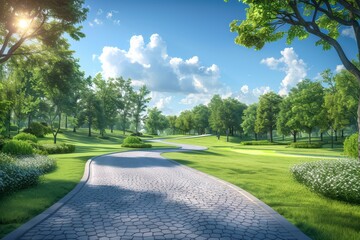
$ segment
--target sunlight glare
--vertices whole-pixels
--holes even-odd
[[[23,18],[21,20],[20,18],[17,25],[19,29],[26,30],[30,25],[30,20]]]

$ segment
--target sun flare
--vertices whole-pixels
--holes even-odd
[[[18,28],[24,30],[28,28],[29,28],[30,24],[30,20],[29,19],[21,18],[23,19],[19,19],[18,24],[17,23]]]

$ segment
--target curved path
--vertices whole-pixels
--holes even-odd
[[[180,150],[160,150],[132,151],[101,156],[94,159],[86,165],[89,176],[85,176],[85,181],[81,184],[68,196],[44,213],[7,236],[6,239],[310,239],[269,207],[248,193],[230,184],[163,158],[160,153]],[[203,147],[179,144],[183,150],[203,150]]]

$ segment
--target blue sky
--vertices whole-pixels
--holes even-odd
[[[284,94],[303,78],[316,79],[322,71],[328,68],[334,71],[341,69],[341,63],[335,51],[324,51],[314,45],[315,37],[300,41],[296,40],[290,45],[285,44],[285,40],[267,44],[260,52],[234,44],[235,33],[229,32],[229,23],[234,19],[244,19],[246,6],[235,0],[226,3],[220,0],[87,0],[86,5],[90,10],[87,20],[83,24],[86,37],[79,41],[71,41],[72,47],[75,51],[83,70],[90,76],[100,72],[107,77],[121,76],[133,79],[134,87],[145,83],[152,91],[152,100],[149,107],[157,106],[166,114],[178,114],[181,110],[189,109],[198,104],[207,104],[213,94],[219,94],[223,97],[234,97],[247,104],[255,102],[261,94],[270,91]],[[348,53],[353,55],[351,48],[355,42],[351,37],[351,32],[344,29],[341,41],[345,44]]]

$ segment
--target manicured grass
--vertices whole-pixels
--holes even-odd
[[[289,168],[293,165],[297,163],[309,161],[314,161],[328,157],[332,157],[341,156],[342,149],[293,149],[282,146],[243,146],[233,143],[226,143],[224,137],[219,142],[214,135],[210,137],[175,140],[168,140],[171,141],[210,147],[208,151],[200,152],[166,153],[164,156],[177,161],[183,164],[232,183],[246,190],[270,206],[298,227],[309,236],[314,239],[342,239],[347,240],[354,239],[360,239],[360,205],[350,204],[334,200],[328,199],[310,191],[304,186],[294,180],[290,173]],[[282,155],[281,154],[305,154],[310,157],[297,157]],[[247,152],[258,151],[262,154],[247,154]],[[319,156],[323,158],[313,158],[310,156]]]
[[[114,152],[119,152],[134,149],[122,148],[120,146],[122,142],[123,136],[116,133],[113,134],[109,133],[110,139],[104,139],[98,138],[96,134],[92,137],[88,137],[86,129],[79,129],[77,133],[66,131],[58,136],[58,144],[63,143],[68,143],[76,145],[76,153],[51,155],[49,156],[57,160],[57,169],[53,172],[45,175],[41,177],[41,182],[37,185],[27,189],[22,190],[6,196],[0,196],[0,238],[43,211],[61,198],[74,188],[81,178],[83,174],[85,164],[88,159],[103,154]],[[38,142],[42,143],[52,143],[53,140],[50,134],[46,137]],[[168,145],[160,143],[151,143],[154,148],[169,148]]]

